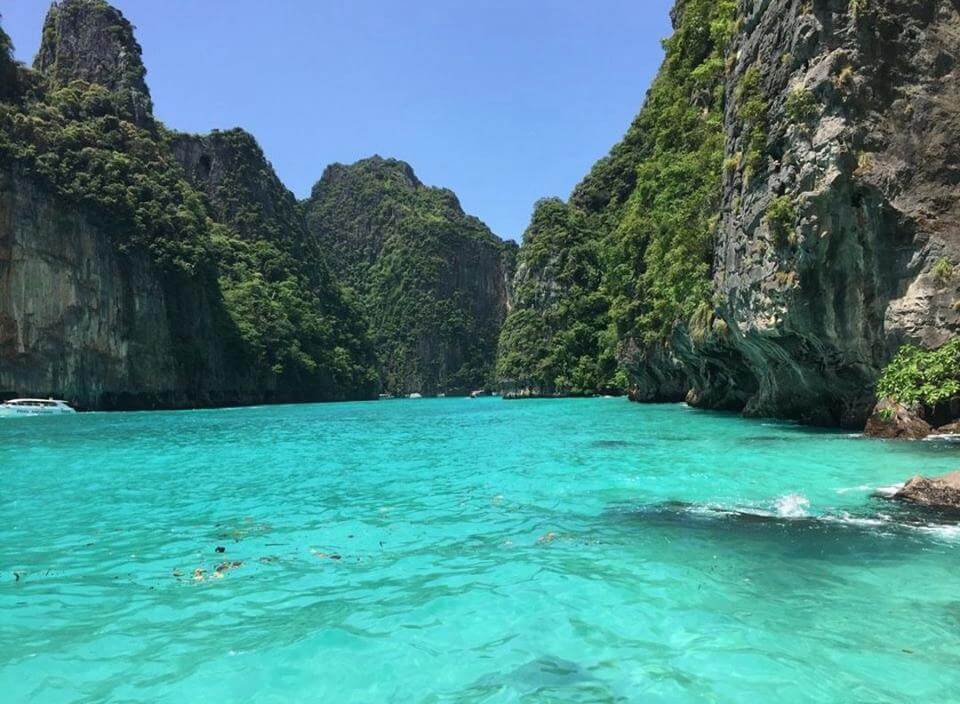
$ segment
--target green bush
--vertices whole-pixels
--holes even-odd
[[[786,100],[785,109],[787,116],[793,123],[800,124],[809,122],[819,114],[819,104],[814,94],[810,91],[803,88],[796,88],[789,93]]]
[[[796,226],[797,213],[791,197],[784,195],[774,199],[768,207],[766,213],[766,218],[768,226],[777,243],[781,246],[789,242],[794,242],[796,235]]]
[[[908,405],[920,403],[928,406],[932,406],[960,395],[960,337],[955,337],[940,347],[931,350],[909,345],[903,347],[883,371],[878,382],[876,391],[879,398],[889,398]]]
[[[942,257],[937,260],[932,268],[932,272],[935,280],[940,286],[947,284],[953,276],[954,267],[950,260],[945,257]]]

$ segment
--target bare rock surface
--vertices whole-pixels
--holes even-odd
[[[912,477],[893,497],[894,499],[932,508],[955,510],[960,510],[960,471],[956,471],[946,475],[930,478],[920,476]]]
[[[931,434],[933,428],[914,411],[902,404],[889,400],[882,400],[876,407],[867,422],[865,432],[870,437],[894,439],[922,439]]]

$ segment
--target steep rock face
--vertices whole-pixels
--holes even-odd
[[[525,232],[513,284],[513,309],[504,324],[499,339],[497,378],[506,396],[519,398],[574,395],[588,393],[602,387],[601,376],[597,371],[598,343],[607,325],[607,302],[597,291],[601,282],[601,267],[595,232],[582,212],[557,199],[545,199],[536,204],[530,225]]]
[[[385,390],[394,393],[464,393],[490,383],[497,336],[508,306],[515,245],[498,240],[478,219],[465,214],[452,191],[424,186],[407,163],[375,157],[349,165],[336,164],[327,168],[305,204],[309,229],[330,253],[335,271],[361,298],[376,343]]]
[[[377,393],[374,351],[368,340],[361,311],[335,281],[320,242],[307,228],[304,214],[292,193],[283,185],[252,135],[237,128],[201,136],[177,134],[171,140],[171,152],[183,167],[190,183],[203,194],[215,220],[230,229],[214,238],[221,275],[219,284],[229,304],[228,308],[243,337],[276,379],[270,384],[294,396],[313,393],[322,398],[365,398]]]
[[[64,0],[52,4],[45,20],[41,45],[33,66],[46,76],[53,88],[61,87],[78,80],[101,85],[119,97],[138,125],[147,125],[152,115],[152,103],[149,90],[145,82],[146,70],[142,61],[141,48],[134,35],[132,26],[121,13],[103,0]]]
[[[609,333],[592,358],[598,379],[626,388],[637,401],[684,400],[698,406],[793,418],[811,423],[862,427],[874,402],[874,388],[879,372],[903,343],[937,347],[960,331],[960,149],[953,137],[960,126],[960,7],[954,2],[903,0],[840,1],[754,0],[736,3],[683,0],[674,8],[675,35],[666,43],[666,59],[641,111],[625,137],[575,190],[568,204],[592,222],[603,271],[600,286],[565,292],[567,298],[606,297],[607,307],[580,321],[593,326],[606,315]],[[574,328],[572,323],[551,338],[550,347],[562,350]],[[613,349],[620,368],[609,377],[605,357]]]
[[[371,349],[356,308],[343,297],[307,231],[297,202],[279,182],[252,137],[237,131],[202,139],[178,138],[154,123],[135,77],[143,75],[129,25],[105,3],[92,0],[67,0],[52,7],[39,65],[44,72],[19,71],[18,80],[28,87],[0,100],[0,395],[59,395],[85,409],[178,407],[376,397],[377,382]],[[195,169],[207,160],[219,177],[215,183]]]
[[[145,253],[119,254],[112,238],[102,227],[16,170],[0,173],[0,391],[8,395],[57,395],[85,408],[112,409],[217,405],[259,399],[259,391],[234,371],[244,369],[229,347],[230,331],[222,329],[220,305],[202,278],[186,279],[164,276]]]
[[[907,0],[860,3],[751,2],[731,51],[735,63],[727,81],[726,133],[728,165],[715,260],[715,291],[731,333],[719,348],[731,347],[740,355],[738,364],[722,360],[701,382],[704,395],[743,404],[749,413],[797,417],[809,422],[861,426],[874,402],[872,388],[880,370],[902,343],[941,344],[960,328],[956,266],[960,259],[960,149],[954,137],[960,129],[960,88],[955,65],[960,53],[960,8],[955,3]],[[765,114],[755,115],[745,109],[751,102],[765,106]]]

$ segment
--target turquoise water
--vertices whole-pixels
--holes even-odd
[[[960,531],[869,496],[917,471],[940,472],[960,467],[960,450],[933,443],[889,443],[687,409],[681,405],[641,406],[614,399],[512,402],[450,399],[6,420],[0,424],[0,687],[8,702],[734,702],[958,702],[960,696]]]

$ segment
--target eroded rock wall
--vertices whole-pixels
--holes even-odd
[[[716,250],[714,283],[722,317],[730,324],[726,340],[699,351],[717,367],[693,384],[704,405],[742,404],[747,413],[793,417],[816,423],[862,426],[874,400],[872,389],[879,371],[903,342],[939,345],[960,329],[957,265],[960,258],[960,90],[956,64],[960,50],[960,4],[949,0],[888,0],[873,2],[767,0],[745,4],[743,25],[732,48],[725,124],[728,164]],[[743,104],[758,95],[768,108],[759,128],[743,118]],[[751,167],[751,130],[763,129],[760,160]]]

